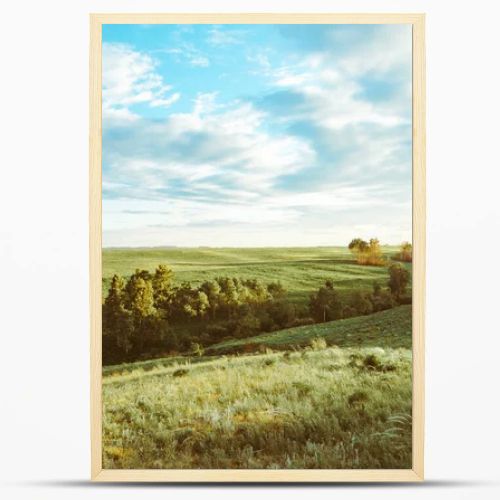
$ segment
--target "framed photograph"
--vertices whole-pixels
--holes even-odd
[[[92,14],[90,18],[90,240],[92,480],[104,481],[251,482],[423,481],[424,403],[425,172],[424,14]]]

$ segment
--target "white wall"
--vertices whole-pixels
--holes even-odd
[[[163,497],[172,493],[213,498],[249,498],[267,491],[260,489],[201,489],[123,488],[84,485],[89,475],[89,421],[87,177],[88,91],[88,12],[249,11],[294,11],[427,12],[428,123],[428,250],[426,474],[430,485],[409,488],[385,487],[316,488],[310,493],[322,497],[338,493],[343,498],[387,498],[437,496],[444,498],[499,498],[499,485],[488,482],[498,475],[500,350],[498,249],[500,242],[499,106],[498,2],[481,0],[448,2],[430,1],[298,1],[256,0],[241,2],[219,0],[170,2],[166,1],[56,0],[33,2],[18,0],[2,4],[0,102],[1,140],[0,172],[1,353],[0,364],[0,472],[8,498],[110,497]],[[272,489],[273,496],[298,498],[307,493],[303,489]]]

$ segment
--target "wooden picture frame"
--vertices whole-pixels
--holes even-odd
[[[390,481],[394,482],[413,481],[422,481],[424,477],[424,335],[425,299],[425,85],[424,14],[273,14],[90,14],[90,273],[91,349],[91,477],[93,481],[208,482],[312,482]],[[101,133],[101,29],[103,24],[123,24],[212,24],[384,24],[411,24],[413,29],[413,253],[413,345],[413,387],[412,468],[407,470],[227,470],[164,470],[105,470],[102,465],[101,407],[102,369],[101,322],[102,282],[101,167],[102,140]]]

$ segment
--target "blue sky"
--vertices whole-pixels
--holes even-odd
[[[377,237],[384,243],[396,244],[411,237],[411,25],[104,25],[103,34],[103,246],[294,246],[345,245],[354,237]]]

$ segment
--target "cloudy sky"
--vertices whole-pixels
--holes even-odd
[[[354,237],[378,237],[384,244],[411,240],[411,25],[105,25],[103,29],[103,246],[294,246],[345,245]]]

